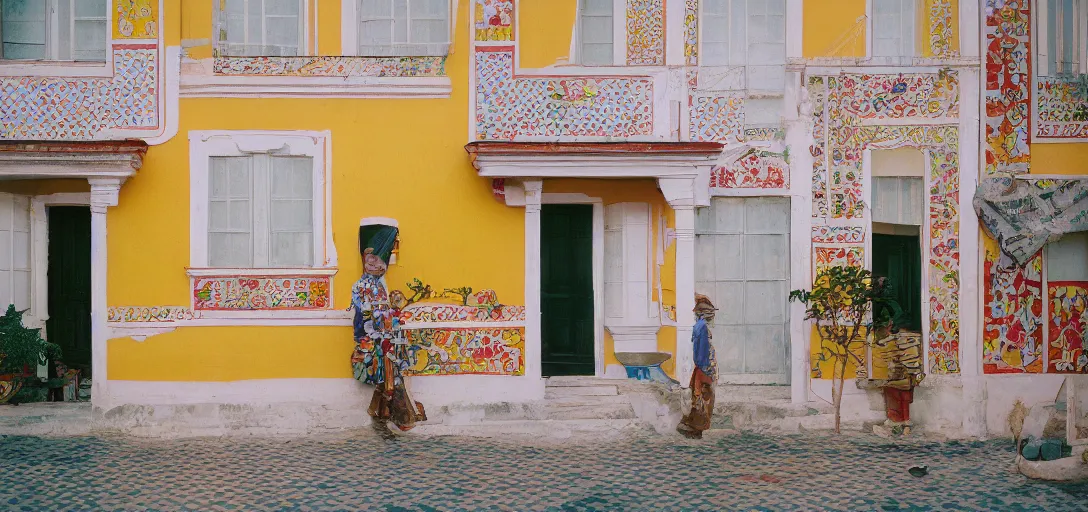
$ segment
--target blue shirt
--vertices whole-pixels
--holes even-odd
[[[713,374],[714,358],[713,349],[710,343],[709,328],[705,319],[699,318],[694,325],[692,335],[694,362],[701,370],[708,375]]]

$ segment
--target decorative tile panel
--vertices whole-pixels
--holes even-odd
[[[401,316],[401,323],[441,322],[525,322],[525,306],[515,306],[503,305],[492,308],[487,307],[454,305],[448,304],[414,304],[405,308]]]
[[[627,55],[626,64],[632,66],[644,65],[651,66],[660,66],[665,64],[664,9],[664,0],[627,0],[626,16],[627,38]]]
[[[829,102],[838,115],[847,115],[857,119],[943,118],[958,116],[959,93],[957,72],[950,72],[936,74],[892,75],[844,75],[830,78]]]
[[[1049,313],[1048,343],[1049,351],[1049,362],[1048,373],[1065,373],[1088,374],[1088,353],[1085,346],[1085,335],[1088,328],[1088,281],[1056,281],[1048,283]]]
[[[157,15],[159,0],[113,0],[116,12],[113,30],[113,39],[156,39],[158,35]]]
[[[312,56],[308,57],[215,57],[213,61],[213,72],[218,75],[235,76],[295,76],[318,77],[437,77],[446,75],[445,65],[446,57],[356,57],[334,56]]]
[[[985,374],[1016,373],[1042,373],[1044,369],[1043,356],[1043,341],[1042,252],[1033,257],[1023,268],[1013,265],[1009,268],[1003,268],[999,265],[1000,251],[995,244],[984,249],[984,271],[983,368]]]
[[[811,240],[814,243],[829,244],[862,244],[865,240],[865,228],[860,226],[832,226],[821,225],[812,227],[812,235]]]
[[[510,41],[514,40],[513,28],[514,24],[514,0],[474,0],[474,32],[476,41]]]
[[[717,167],[712,170],[710,186],[714,188],[740,188],[783,189],[789,187],[789,167],[788,160],[784,154],[753,150],[724,167]]]
[[[740,142],[743,135],[743,98],[738,94],[719,96],[713,95],[695,94],[689,98],[689,139],[694,142]]]
[[[107,322],[118,323],[170,323],[181,322],[200,318],[200,313],[186,306],[155,306],[129,307],[111,307],[107,309]]]
[[[327,276],[297,276],[241,277],[231,276],[227,277],[200,277],[192,279],[193,305],[195,310],[243,311],[302,310],[331,309],[333,304],[330,298],[331,278]]]
[[[953,34],[954,20],[951,0],[926,0],[928,17],[929,49],[932,56],[944,58],[954,57],[958,55],[957,51],[953,49],[954,38]]]
[[[1030,114],[1031,77],[1029,61],[1030,51],[1030,8],[1028,0],[986,0],[984,13],[985,77],[986,173],[1028,173],[1030,157],[1029,124]]]
[[[1088,97],[1078,97],[1075,93],[1074,85],[1060,80],[1042,78],[1037,82],[1035,95],[1037,119],[1035,137],[1053,139],[1078,139],[1088,142]]]
[[[514,72],[513,46],[476,48],[476,116],[477,138],[481,140],[511,140],[522,137],[610,137],[623,138],[653,135],[653,81],[648,77],[597,77],[593,78],[541,77],[515,77]]]
[[[852,266],[859,267],[864,266],[865,262],[864,257],[864,247],[860,246],[846,245],[841,246],[818,246],[813,248],[814,254],[815,274],[826,268],[837,266]]]
[[[826,99],[827,94],[825,77],[809,77],[808,90],[809,100],[813,109],[813,144],[808,148],[813,159],[812,180],[812,217],[817,218],[825,218],[829,215],[828,200],[827,151],[827,122]]]
[[[158,127],[159,108],[158,91],[159,55],[155,45],[115,45],[113,49],[114,77],[105,78],[0,77],[0,138],[14,140],[98,140],[106,138],[108,129],[154,129]]]
[[[524,327],[495,329],[482,328],[434,329],[412,329],[407,332],[410,353],[414,356],[415,364],[405,372],[406,375],[427,376],[456,375],[472,374],[477,375],[524,375],[525,359]]]
[[[698,65],[698,34],[699,12],[699,0],[685,0],[684,41],[685,64],[693,66]]]
[[[928,282],[930,298],[929,354],[931,371],[936,374],[959,373],[959,297],[960,293],[959,194],[958,143],[950,142],[947,146],[937,149],[930,149],[929,231],[930,245]]]

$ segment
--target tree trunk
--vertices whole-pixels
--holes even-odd
[[[841,411],[841,406],[847,362],[847,358],[842,358],[839,363],[836,373],[833,378],[833,404],[835,417],[834,432],[840,435]]]

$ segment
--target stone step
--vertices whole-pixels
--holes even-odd
[[[488,438],[497,437],[532,437],[538,439],[566,439],[574,437],[583,437],[599,440],[615,439],[634,435],[652,433],[652,429],[635,420],[617,419],[602,419],[600,420],[538,420],[490,421],[467,425],[421,424],[411,431],[410,435],[431,436],[459,436]]]
[[[572,397],[577,396],[614,396],[618,395],[618,388],[614,385],[588,385],[584,386],[575,386],[553,387],[546,388],[545,395],[546,400]]]
[[[546,378],[546,387],[577,387],[603,385],[614,385],[614,381],[610,379],[605,379],[592,376],[557,376]]]
[[[716,399],[720,400],[727,398],[738,401],[769,400],[790,400],[791,396],[791,388],[787,385],[727,385],[719,385],[716,390]]]
[[[632,420],[637,417],[633,407],[628,403],[604,403],[600,404],[577,406],[556,406],[549,404],[545,410],[546,418],[550,420],[584,420],[607,419],[619,419]]]

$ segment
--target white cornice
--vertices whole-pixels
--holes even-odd
[[[120,150],[116,152],[92,151],[43,151],[29,145],[24,149],[13,151],[0,151],[0,176],[12,179],[69,178],[81,179],[98,178],[116,178],[123,179],[133,175],[142,166],[142,156],[139,152]]]
[[[449,77],[286,77],[260,76],[215,76],[182,74],[180,92],[181,97],[231,97],[254,98],[449,98],[453,89]]]
[[[480,176],[484,177],[533,178],[659,178],[663,177],[694,178],[698,175],[700,167],[713,167],[717,157],[710,155],[669,155],[625,153],[617,155],[478,155],[474,162]]]

